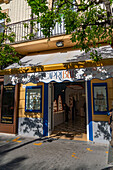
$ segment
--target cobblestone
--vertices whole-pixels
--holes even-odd
[[[9,137],[5,136],[5,137],[0,136],[0,170],[16,170],[48,170],[97,170],[106,169],[104,168],[108,166],[108,153],[109,149],[108,145],[99,145],[91,143],[77,141],[65,140],[51,140],[45,139],[40,140],[35,138],[25,138],[19,137],[21,138],[15,139],[18,137]],[[43,143],[40,145],[34,145],[34,143]],[[17,142],[18,140],[22,142]],[[9,142],[5,142],[8,141],[9,139]]]

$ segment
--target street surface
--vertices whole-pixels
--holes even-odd
[[[112,165],[108,164],[108,162],[109,146],[104,144],[105,145],[99,144],[94,144],[90,142],[86,142],[76,141],[62,139],[42,138],[44,139],[32,138],[27,138],[18,136],[0,135],[0,170],[102,170],[113,169]]]

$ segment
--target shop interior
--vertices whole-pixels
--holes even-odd
[[[80,82],[73,83],[73,82],[54,83],[54,93],[53,112],[53,134],[56,134],[61,137],[61,136],[70,138],[72,139],[77,138],[82,139],[85,134],[85,138],[86,136],[86,101],[85,86],[85,82],[80,81]]]

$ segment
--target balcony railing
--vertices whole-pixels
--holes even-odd
[[[35,29],[34,27],[33,29],[32,23],[31,25],[32,20],[26,20],[24,21],[23,21],[7,25],[6,35],[7,33],[7,35],[12,32],[16,33],[15,34],[15,42],[13,43],[20,43],[22,42],[35,40],[46,38],[45,37],[43,34],[42,29],[39,22],[37,25],[37,22],[34,22]],[[51,37],[59,35],[65,34],[66,32],[64,25],[64,21],[62,19],[61,23],[56,23],[56,24],[54,28],[53,30],[52,28],[52,32]],[[6,43],[11,43],[8,41],[6,41]],[[33,35],[33,36],[30,35],[34,34]],[[28,36],[29,35],[31,36]]]

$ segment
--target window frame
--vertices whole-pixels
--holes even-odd
[[[25,112],[33,112],[42,113],[42,86],[38,85],[40,86],[27,86],[25,92]],[[38,110],[27,109],[27,105],[26,107],[27,101],[27,90],[30,89],[41,89],[41,93],[40,102],[40,109],[39,110],[37,109]]]
[[[107,114],[109,109],[108,102],[108,94],[107,83],[95,83],[91,84],[93,85],[93,107],[94,115],[106,115]],[[106,88],[106,100],[107,108],[106,109],[108,110],[104,111],[95,111],[95,104],[94,91],[94,87],[102,87],[100,86],[105,86]]]

